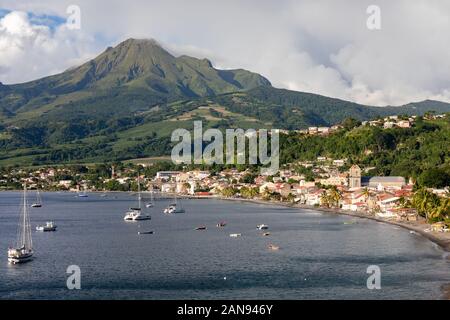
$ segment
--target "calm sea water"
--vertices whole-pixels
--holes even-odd
[[[58,226],[58,231],[51,233],[32,232],[36,257],[31,263],[15,266],[7,264],[6,249],[15,241],[21,193],[5,192],[0,194],[0,299],[275,299],[440,299],[440,285],[450,282],[450,264],[442,250],[429,241],[400,228],[372,221],[305,210],[217,200],[184,200],[185,214],[170,216],[162,215],[162,209],[168,204],[167,200],[157,200],[155,207],[150,209],[152,220],[141,222],[123,222],[124,211],[135,203],[135,197],[129,194],[110,194],[103,198],[98,194],[90,194],[88,198],[79,198],[71,193],[46,193],[42,194],[44,207],[30,210],[33,227],[52,219]],[[78,265],[81,269],[81,290],[68,290],[66,286],[67,275],[66,270],[69,265]],[[381,269],[381,290],[367,290],[366,283],[368,275],[366,271],[369,265],[378,265]],[[269,224],[270,237],[262,237],[255,226],[261,223]],[[270,242],[281,247],[280,251],[269,251],[265,248]],[[138,230],[154,230],[154,235],[137,235]],[[220,230],[214,226],[223,219],[229,224]],[[207,231],[194,231],[198,225],[207,225]],[[242,233],[242,238],[230,238],[229,233]],[[357,221],[352,224],[343,224],[350,221]]]

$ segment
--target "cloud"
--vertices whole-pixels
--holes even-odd
[[[437,99],[450,102],[450,61],[447,56],[450,49],[450,38],[447,33],[450,28],[450,2],[436,0],[396,1],[376,0],[381,9],[382,30],[371,31],[366,28],[367,8],[373,1],[359,0],[335,1],[291,0],[271,1],[267,0],[227,1],[198,0],[188,1],[151,1],[135,0],[127,2],[77,0],[82,16],[82,29],[74,32],[59,24],[53,29],[38,19],[31,21],[29,15],[20,14],[15,23],[20,32],[14,35],[1,29],[6,15],[0,24],[0,81],[7,82],[27,80],[63,70],[77,62],[85,60],[102,51],[106,46],[113,45],[129,37],[142,38],[155,38],[175,54],[187,54],[211,60],[216,68],[244,68],[260,73],[268,78],[274,86],[326,95],[372,105],[395,105],[427,99]],[[62,0],[21,1],[3,0],[5,9],[32,12],[36,15],[66,17],[66,8],[73,2]]]
[[[12,11],[4,15],[0,20],[0,80],[5,83],[15,83],[34,79],[52,74],[58,73],[67,68],[85,61],[97,51],[95,42],[93,38],[79,33],[73,33],[58,19],[47,16],[41,17],[33,15],[20,11]],[[35,23],[39,20],[39,24]]]

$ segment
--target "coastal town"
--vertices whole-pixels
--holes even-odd
[[[410,223],[424,221],[428,222],[424,231],[449,233],[448,214],[450,206],[450,190],[448,186],[441,188],[424,188],[417,190],[413,179],[400,176],[373,176],[367,175],[373,168],[354,163],[349,163],[348,159],[335,159],[318,155],[315,160],[284,164],[276,175],[263,175],[251,168],[227,168],[220,171],[183,167],[179,170],[161,170],[153,163],[121,163],[90,165],[48,166],[40,168],[25,169],[17,167],[2,171],[0,177],[0,188],[4,190],[11,189],[19,189],[24,182],[32,189],[75,192],[86,191],[135,191],[138,180],[145,191],[168,195],[175,194],[187,197],[207,198],[211,197],[257,201],[263,201],[301,207],[328,210],[371,217],[384,220]],[[408,118],[393,116],[361,124],[363,126],[371,126],[407,128],[414,124],[415,117]],[[311,128],[301,133],[308,134],[327,134],[331,131],[340,129],[336,128]],[[434,118],[442,118],[446,115],[433,115]]]

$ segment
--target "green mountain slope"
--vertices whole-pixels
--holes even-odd
[[[114,48],[109,48],[94,59],[82,65],[59,74],[22,84],[0,86],[0,100],[1,112],[4,120],[27,119],[59,110],[76,109],[81,112],[89,108],[89,112],[106,114],[112,112],[128,113],[157,104],[166,103],[180,99],[207,96],[250,89],[259,86],[269,86],[270,82],[260,75],[243,70],[216,70],[208,59],[202,60],[186,56],[175,57],[153,40],[142,40],[128,39]]]
[[[219,70],[214,68],[209,60],[185,56],[175,57],[153,40],[141,40],[129,39],[112,48],[107,49],[93,60],[59,74],[21,84],[9,85],[0,84],[0,164],[16,164],[99,161],[161,155],[170,153],[169,138],[172,130],[181,127],[191,129],[195,120],[203,120],[204,127],[227,128],[233,127],[248,128],[262,128],[301,129],[310,126],[329,126],[340,122],[349,117],[366,120],[381,116],[397,114],[421,114],[432,109],[439,113],[450,112],[450,104],[434,101],[425,101],[398,107],[372,107],[310,93],[296,92],[272,87],[267,79],[258,74],[243,70]]]

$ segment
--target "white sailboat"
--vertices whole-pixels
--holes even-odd
[[[153,187],[152,190],[150,192],[150,202],[146,203],[146,207],[149,208],[153,207],[154,205],[154,197],[153,192],[154,194]]]
[[[39,208],[42,207],[42,202],[39,190],[37,188],[36,193],[36,202],[34,202],[31,206],[31,207],[35,208]]]
[[[131,207],[125,214],[124,220],[127,221],[131,221],[150,220],[151,218],[152,217],[148,214],[142,212],[141,204],[141,200],[140,181],[138,177],[138,207]]]
[[[167,214],[185,213],[185,209],[181,206],[181,202],[180,204],[178,203],[176,194],[175,193],[174,202],[164,209],[164,213]]]
[[[32,260],[33,256],[31,229],[30,219],[28,213],[28,208],[26,194],[26,185],[24,185],[24,190],[23,195],[21,212],[19,221],[19,225],[17,235],[17,240],[15,248],[8,248],[8,261],[13,264],[24,263]]]
[[[78,195],[77,196],[81,198],[87,198],[88,196],[86,192],[85,191],[84,189],[82,192],[78,193]]]

